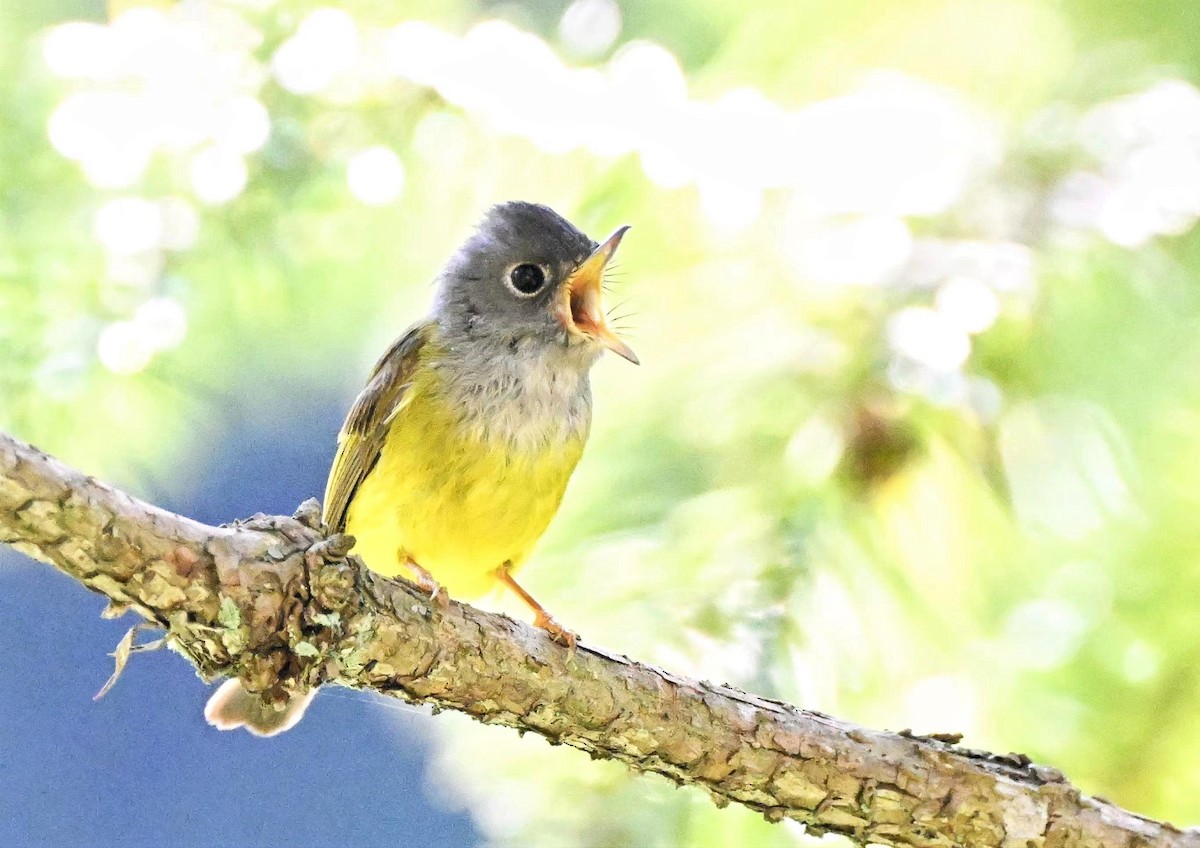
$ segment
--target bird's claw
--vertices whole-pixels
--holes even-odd
[[[549,614],[543,610],[535,613],[534,623],[536,627],[547,632],[554,641],[566,647],[568,651],[568,660],[574,656],[576,650],[578,635],[562,626]]]
[[[448,593],[436,580],[429,571],[418,564],[409,556],[403,554],[403,560],[414,576],[414,582],[421,589],[429,594],[431,599],[442,610],[448,609],[450,601]]]
[[[425,578],[418,575],[417,583],[418,587],[430,594],[430,598],[440,609],[444,610],[448,608],[450,603],[448,593],[444,587],[431,578]]]

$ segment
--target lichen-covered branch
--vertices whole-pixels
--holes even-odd
[[[381,578],[344,556],[344,545],[325,541],[309,520],[261,516],[241,526],[213,528],[150,506],[63,465],[16,439],[0,434],[0,540],[63,571],[166,630],[168,645],[191,660],[205,679],[234,674],[269,701],[319,685],[338,684],[468,713],[482,721],[540,734],[547,739],[707,790],[717,804],[738,803],[760,811],[770,820],[796,819],[817,833],[837,832],[863,842],[908,846],[1200,846],[1200,833],[1146,819],[1081,794],[1056,771],[1020,758],[966,750],[936,739],[867,730],[830,717],[724,687],[682,678],[582,644],[574,658],[544,634],[509,619],[455,603],[443,611],[408,584]]]

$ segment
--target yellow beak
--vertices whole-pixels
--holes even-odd
[[[625,225],[618,228],[571,273],[562,288],[563,293],[559,308],[560,319],[569,331],[590,338],[634,364],[639,364],[639,360],[631,348],[608,327],[603,308],[601,292],[604,271],[629,227]]]

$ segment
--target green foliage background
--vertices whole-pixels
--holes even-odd
[[[756,211],[729,226],[706,212],[695,180],[664,187],[637,153],[553,152],[404,77],[373,78],[348,94],[291,92],[266,71],[254,94],[270,113],[271,137],[248,156],[246,188],[221,204],[196,200],[187,174],[192,148],[156,151],[143,175],[123,186],[97,187],[49,142],[46,123],[60,102],[97,81],[66,80],[46,65],[46,28],[71,18],[104,22],[112,11],[83,2],[0,5],[0,426],[90,471],[135,486],[148,479],[181,478],[222,434],[222,408],[232,403],[267,422],[291,397],[339,393],[349,401],[379,350],[424,310],[435,270],[489,203],[513,197],[549,202],[595,236],[631,222],[612,298],[629,302],[640,370],[607,359],[596,368],[597,427],[562,512],[529,569],[528,585],[589,642],[882,728],[964,732],[971,747],[1020,751],[1061,768],[1085,790],[1182,825],[1200,820],[1199,534],[1200,484],[1200,259],[1191,171],[1177,174],[1172,224],[1118,241],[1060,213],[1063,182],[1077,174],[1138,181],[1121,151],[1151,132],[1200,157],[1188,85],[1200,72],[1200,14],[1189,4],[1030,0],[1015,2],[622,2],[620,36],[585,56],[559,30],[565,2],[344,2],[364,33],[418,19],[457,35],[497,17],[545,40],[570,66],[602,68],[631,41],[653,40],[676,57],[694,102],[749,87],[790,113],[857,91],[871,71],[890,70],[967,114],[980,131],[946,142],[973,164],[949,200],[929,209],[808,211],[802,184],[749,189]],[[438,786],[467,804],[495,845],[788,845],[805,837],[655,780],[633,780],[619,769],[450,717],[439,721]],[[1028,274],[1006,289],[992,259],[970,272],[993,291],[999,317],[971,337],[966,361],[932,370],[895,322],[904,309],[928,310],[952,272],[921,270],[921,246],[1000,245],[1028,261]],[[159,253],[163,265],[134,285],[118,281],[94,220],[106,201],[180,196],[199,214],[195,243]],[[104,331],[156,297],[182,306],[187,334],[132,373],[115,373],[97,354]],[[314,5],[285,0],[152,6],[167,20],[221,10],[260,36],[248,53],[264,68]],[[853,268],[885,249],[866,240],[836,247],[836,232],[882,216],[909,236],[901,261],[878,278],[832,282],[792,255],[798,241]],[[372,144],[394,150],[406,173],[402,194],[382,205],[362,204],[347,187],[347,162]],[[1166,80],[1174,86],[1150,131],[1119,111]],[[764,138],[752,127],[719,155],[750,160]],[[551,95],[546,112],[584,115],[593,103]],[[865,138],[862,155],[888,149],[888,138]],[[1106,132],[1127,147],[1091,143]]]

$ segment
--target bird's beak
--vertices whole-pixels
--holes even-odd
[[[567,330],[592,339],[608,349],[635,364],[639,364],[639,360],[631,348],[609,328],[604,313],[601,294],[604,270],[630,226],[621,226],[616,230],[571,273],[562,287],[562,295],[558,308],[559,318]]]

